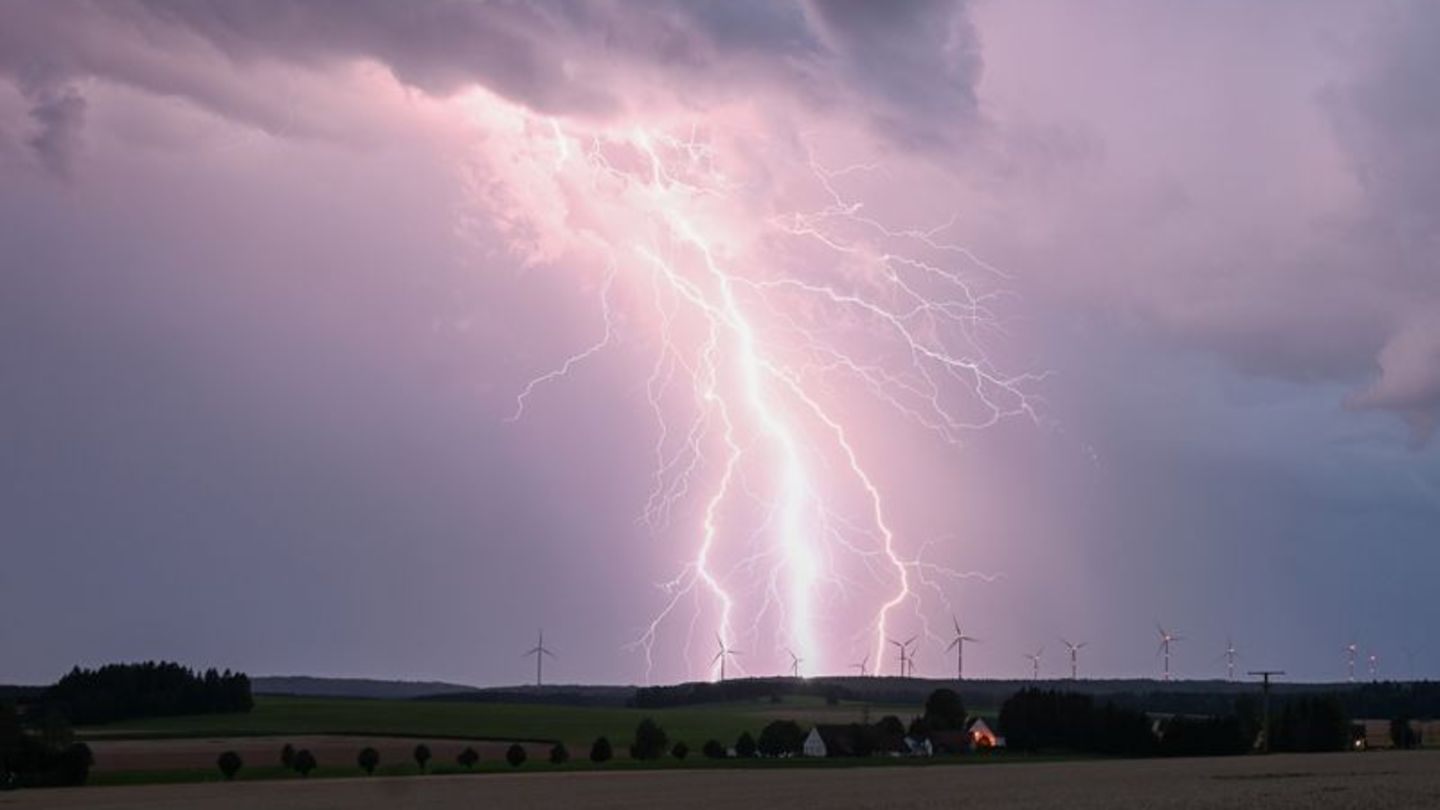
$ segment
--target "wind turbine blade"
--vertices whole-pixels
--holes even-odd
[[[913,643],[914,643],[918,636],[912,636],[904,642],[904,646],[908,646]]]
[[[959,644],[960,644],[963,637],[958,637],[950,643],[945,649],[947,652],[952,649],[953,649]]]
[[[952,620],[955,631],[957,636],[964,635],[958,622],[958,618],[952,613]]]
[[[722,651],[718,653],[713,657],[710,663],[713,664],[721,659],[724,654],[726,654]]]

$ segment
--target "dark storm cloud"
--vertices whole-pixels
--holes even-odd
[[[903,140],[938,140],[973,116],[980,62],[962,2],[921,2],[886,4],[818,2],[810,6],[759,2],[670,2],[646,4],[642,14],[633,5],[616,2],[479,2],[475,0],[280,0],[261,4],[212,0],[120,0],[105,3],[61,0],[7,5],[0,12],[0,73],[20,76],[39,67],[58,80],[94,77],[130,84],[154,93],[182,96],[222,114],[268,127],[283,117],[284,98],[240,77],[258,64],[281,63],[317,69],[362,58],[383,64],[402,82],[439,97],[476,84],[542,112],[602,116],[622,111],[626,103],[614,89],[638,75],[685,103],[699,105],[744,91],[745,84],[758,83],[809,103],[865,110],[886,133]],[[34,113],[47,121],[46,148],[71,141],[83,99],[71,88],[59,108],[47,97]]]
[[[885,101],[874,112],[883,129],[899,136],[923,139],[942,138],[956,123],[970,120],[977,112],[976,86],[982,67],[978,37],[960,5],[944,0],[917,0],[901,3],[877,3],[864,0],[816,0],[812,7],[822,33],[835,52],[843,56],[842,65],[849,80],[864,88],[868,96]]]
[[[69,177],[74,158],[79,148],[86,106],[85,100],[74,86],[58,85],[42,81],[20,81],[21,91],[32,104],[30,114],[40,131],[28,140],[44,167],[61,177]]]
[[[1375,266],[1368,271],[1384,279],[1397,299],[1397,317],[1376,357],[1380,375],[1371,386],[1351,399],[1353,405],[1390,410],[1408,420],[1420,442],[1431,438],[1440,419],[1440,292],[1435,279],[1440,278],[1440,138],[1440,86],[1435,79],[1440,73],[1440,8],[1428,2],[1398,6],[1378,31],[1374,60],[1356,81],[1333,88],[1325,96],[1370,204],[1369,214],[1358,227],[1356,236],[1370,245]]]

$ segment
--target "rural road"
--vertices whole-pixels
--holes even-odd
[[[40,790],[0,794],[0,809],[9,810],[85,808],[89,810],[179,810],[183,808],[306,810],[509,807],[540,808],[618,808],[651,807],[722,808],[916,808],[965,806],[995,808],[1074,808],[1159,807],[1201,810],[1208,808],[1432,808],[1440,806],[1440,751],[1426,751],[1197,759],[1063,762],[881,768],[766,770],[711,770],[407,777]]]

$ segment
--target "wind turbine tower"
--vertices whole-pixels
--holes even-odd
[[[908,648],[916,639],[915,635],[903,642],[897,641],[892,639],[888,639],[889,643],[898,648],[900,676],[905,678],[907,671],[907,665],[910,661]]]
[[[1237,657],[1237,652],[1232,640],[1227,637],[1227,647],[1224,654],[1227,662],[1227,680],[1234,681],[1235,662]]]
[[[1355,669],[1358,646],[1354,641],[1348,644],[1344,648],[1347,655],[1348,673],[1348,681],[1352,683],[1355,682]]]
[[[1157,624],[1157,628],[1160,638],[1160,643],[1157,651],[1157,655],[1163,653],[1163,680],[1167,681],[1171,680],[1171,644],[1184,639],[1170,633],[1161,626]]]
[[[1071,680],[1078,680],[1078,651],[1089,644],[1086,642],[1072,643],[1062,637],[1062,642],[1067,648],[1069,655],[1071,670]]]
[[[957,680],[963,680],[963,651],[965,643],[978,643],[979,639],[967,636],[963,632],[958,622],[958,619],[952,615],[952,620],[955,632],[955,636],[946,650],[955,649],[957,652]]]
[[[537,645],[533,648],[524,653],[524,656],[534,656],[536,660],[536,686],[539,687],[543,685],[543,661],[546,656],[554,657],[553,652],[544,646],[543,639],[543,629],[539,631]]]
[[[867,673],[868,661],[869,656],[868,652],[862,661],[851,665],[851,668],[858,669],[860,678],[866,677]]]
[[[1042,645],[1034,654],[1025,653],[1024,657],[1030,660],[1032,664],[1032,679],[1038,681],[1040,663],[1044,649]]]
[[[711,662],[712,667],[717,661],[720,667],[719,674],[719,679],[722,683],[725,679],[725,666],[728,658],[739,653],[739,651],[728,648],[720,635],[717,632],[716,637],[718,645],[718,652]]]
[[[791,672],[792,677],[799,678],[800,674],[799,668],[804,659],[797,656],[791,649],[787,647],[786,650],[792,660]]]

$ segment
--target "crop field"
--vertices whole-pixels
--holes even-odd
[[[750,810],[758,806],[895,809],[958,806],[1084,810],[1110,810],[1116,807],[1181,807],[1198,810],[1239,807],[1308,810],[1372,807],[1433,808],[1440,793],[1440,751],[1411,751],[1153,760],[1103,760],[1021,763],[958,767],[823,769],[788,768],[626,771],[274,781],[35,790],[0,796],[0,804],[9,810],[50,809],[122,810],[199,808],[219,810],[260,807],[290,810],[343,807],[361,810],[401,807],[452,808],[490,807],[573,808],[681,807]]]
[[[922,711],[920,706],[869,706],[853,703],[828,706],[822,699],[795,697],[780,703],[760,702],[663,709],[641,709],[346,699],[261,696],[251,713],[152,718],[82,729],[82,736],[97,746],[97,766],[103,767],[104,739],[310,735],[370,735],[506,741],[564,742],[574,754],[583,756],[596,736],[608,736],[620,756],[638,724],[646,716],[655,719],[673,740],[683,740],[696,752],[708,738],[731,744],[745,730],[755,734],[772,719],[792,719],[802,723],[850,723],[895,714],[906,720]]]

